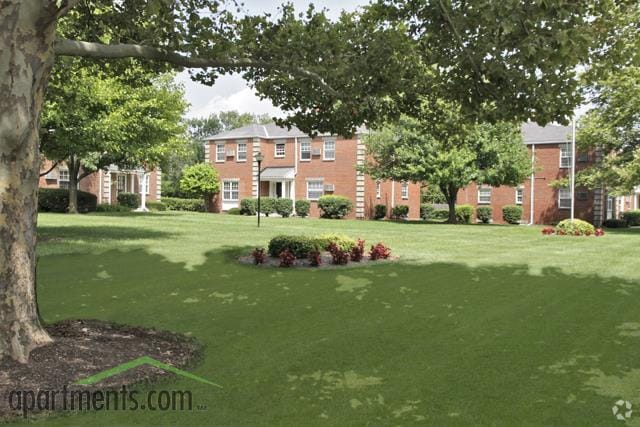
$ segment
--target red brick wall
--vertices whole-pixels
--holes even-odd
[[[334,184],[335,192],[324,194],[332,194],[346,196],[352,200],[354,207],[348,218],[356,218],[356,194],[357,188],[356,175],[357,153],[357,142],[355,138],[351,139],[337,138],[335,160],[323,160],[323,137],[316,137],[311,140],[311,150],[320,149],[322,153],[318,156],[312,156],[310,160],[300,160],[300,138],[296,148],[294,137],[284,140],[260,140],[261,151],[264,156],[262,164],[262,169],[269,167],[295,167],[297,158],[297,172],[295,186],[295,200],[306,199],[307,195],[307,178],[323,178],[324,184]],[[218,170],[221,180],[235,178],[240,179],[239,188],[239,199],[253,197],[252,190],[252,161],[254,153],[252,149],[252,139],[248,140],[247,162],[237,162],[235,157],[227,157],[224,162],[216,162],[216,141],[209,141],[210,163]],[[396,183],[396,204],[410,204],[410,218],[419,218],[419,186],[415,184],[410,184],[409,200],[401,200],[400,183]],[[365,216],[369,214],[368,203],[372,191],[375,198],[375,185],[371,188],[371,179],[365,179]],[[275,143],[285,142],[285,156],[281,158],[275,158]],[[316,201],[311,201],[311,216],[317,218],[320,214]],[[226,140],[226,149],[234,149],[237,153],[236,140]],[[269,187],[267,182],[262,184],[261,195],[265,196],[269,195]],[[386,197],[390,197],[390,183],[387,183],[388,191]]]
[[[546,144],[544,145],[536,145],[535,150],[536,165],[534,195],[534,213],[533,218],[535,224],[551,224],[570,217],[570,209],[559,209],[558,204],[558,190],[550,187],[552,181],[569,176],[570,168],[560,168],[560,147],[556,144]],[[502,207],[506,205],[515,204],[515,187],[503,187],[492,188],[491,201],[490,205],[493,209],[493,223],[503,223],[502,214]],[[593,222],[593,192],[583,188],[576,187],[575,216],[588,221]],[[468,204],[478,207],[478,189],[475,183],[458,192],[458,204]],[[523,184],[524,191],[523,198],[523,223],[530,223],[531,195],[531,180],[527,179]],[[587,162],[576,161],[576,170],[580,170],[594,160],[591,152]],[[585,192],[587,196],[585,200],[581,200],[578,195]],[[528,148],[531,155],[531,147]]]
[[[410,183],[408,186],[409,190],[408,199],[403,199],[401,192],[401,182],[395,182],[395,188],[393,189],[394,184],[390,181],[383,181],[380,183],[381,187],[380,198],[377,198],[376,181],[368,177],[365,181],[365,211],[368,218],[373,218],[375,205],[382,204],[387,206],[387,217],[391,215],[392,206],[405,205],[409,205],[409,219],[420,219],[420,184]],[[395,203],[391,203],[393,198]]]

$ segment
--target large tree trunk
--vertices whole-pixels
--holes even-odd
[[[446,186],[447,185],[441,185],[440,188],[445,197],[447,202],[449,211],[448,218],[447,222],[451,224],[457,224],[456,208],[458,188],[454,186],[450,185]]]
[[[69,201],[68,206],[68,213],[73,214],[78,214],[78,185],[79,179],[78,179],[80,167],[80,162],[76,160],[75,156],[72,156],[69,158],[68,171],[69,169],[68,196]]]
[[[35,259],[37,204],[37,191],[40,165],[38,153],[39,114],[49,73],[53,62],[52,48],[55,32],[55,20],[59,11],[54,1],[36,0],[0,0],[0,108],[0,358],[7,356],[24,363],[28,360],[30,350],[52,341],[40,324],[37,308],[35,288]]]

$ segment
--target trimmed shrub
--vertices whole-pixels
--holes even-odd
[[[130,212],[132,209],[129,207],[123,205],[113,204],[114,205],[106,204],[98,204],[96,207],[96,212]]]
[[[268,248],[268,252],[270,256],[275,257],[279,256],[283,251],[288,250],[297,258],[306,258],[311,251],[319,249],[316,239],[304,236],[280,235],[272,238],[269,243]]]
[[[277,214],[278,214],[285,218],[291,216],[293,209],[293,200],[286,198],[278,198],[274,200],[274,208]]]
[[[282,267],[289,268],[295,263],[296,257],[292,252],[288,250],[285,250],[279,254],[280,262],[280,267]]]
[[[275,203],[276,199],[269,197],[261,197],[260,200],[260,210],[261,214],[263,214],[267,217],[271,214],[275,212]],[[256,208],[257,206],[257,201],[256,203]]]
[[[242,199],[240,202],[240,208],[241,214],[245,215],[252,216],[256,215],[257,201],[257,199],[251,198],[245,198],[247,199]]]
[[[409,206],[407,205],[396,205],[392,210],[392,216],[397,219],[406,219],[408,216],[409,210]]]
[[[353,205],[350,199],[344,196],[334,195],[324,195],[319,198],[318,205],[322,212],[321,216],[324,218],[340,219],[346,216],[352,209]]]
[[[420,209],[420,215],[421,219],[426,220],[431,219],[435,217],[435,212],[436,210],[434,206],[430,204],[421,204]]]
[[[146,203],[146,207],[151,211],[166,211],[167,207],[164,203],[160,202],[151,201]]]
[[[523,214],[523,207],[516,205],[505,205],[502,210],[503,216],[503,220],[509,224],[519,224],[522,218]]]
[[[66,213],[68,208],[69,200],[68,189],[49,189],[41,188],[38,193],[38,212],[47,212]],[[78,212],[83,213],[96,211],[97,203],[97,198],[94,194],[77,190],[77,204]]]
[[[472,205],[468,205],[462,204],[464,205],[459,205],[455,207],[456,216],[458,223],[465,224],[471,224],[473,216],[474,209]],[[447,213],[447,219],[448,217],[448,211]]]
[[[622,219],[626,221],[627,222],[629,226],[639,226],[640,224],[640,210],[630,210],[632,211],[624,212],[622,215]]]
[[[371,260],[375,261],[381,259],[385,259],[389,258],[391,254],[391,249],[386,246],[382,243],[375,244],[377,245],[372,245],[370,251],[369,255]]]
[[[254,262],[255,265],[263,264],[265,260],[266,256],[264,248],[256,248],[252,251],[252,255]]]
[[[387,214],[387,206],[383,204],[376,204],[374,207],[374,219],[378,220],[381,219],[385,218]]]
[[[552,227],[544,227],[541,231],[543,235],[551,235],[555,234],[555,229]]]
[[[310,205],[311,207],[310,201],[306,200],[297,200],[295,203],[295,207],[296,215],[300,217],[304,218],[308,216],[310,211]]]
[[[490,222],[492,219],[492,208],[488,206],[479,206],[476,210],[476,216],[481,222],[486,224]]]
[[[595,229],[593,225],[585,221],[577,219],[571,220],[572,219],[567,219],[560,222],[555,228],[556,234],[562,235],[583,236],[589,236],[595,234]]]
[[[139,194],[135,193],[128,193],[124,192],[118,194],[117,197],[118,204],[128,207],[131,209],[136,209],[140,207],[141,199]]]
[[[437,219],[444,220],[448,219],[449,212],[448,209],[435,209],[433,213],[433,218],[431,219]]]
[[[206,211],[204,201],[203,199],[193,199],[175,198],[163,197],[163,202],[166,206],[167,210],[172,211],[181,211],[202,212]]]
[[[357,242],[353,239],[343,234],[335,233],[325,233],[316,237],[314,240],[318,247],[324,249],[329,250],[329,246],[333,244],[337,245],[340,249],[346,252],[350,252],[352,248],[356,246]]]
[[[607,228],[626,228],[630,226],[626,220],[616,219],[608,219],[603,222],[603,226]]]
[[[241,209],[236,207],[237,208],[230,208],[227,212],[227,214],[232,215],[241,215]]]

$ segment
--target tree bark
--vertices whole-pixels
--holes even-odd
[[[440,188],[446,199],[448,205],[449,213],[447,222],[451,224],[457,224],[456,208],[458,188],[452,185],[441,185]]]
[[[75,159],[75,156],[71,156],[68,163],[69,176],[68,189],[68,213],[73,214],[78,214],[78,205],[77,201],[78,193],[78,184],[79,180],[78,178],[80,166],[80,162]]]
[[[0,5],[0,111],[0,359],[7,356],[26,364],[31,350],[52,341],[40,323],[37,307],[35,281],[36,261],[35,257],[37,208],[37,192],[39,176],[39,115],[48,78],[53,62],[53,45],[55,33],[55,20],[61,11],[55,1],[37,0],[24,1],[16,0],[1,0]]]

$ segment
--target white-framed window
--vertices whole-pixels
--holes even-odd
[[[69,187],[69,173],[68,169],[59,169],[58,172],[58,180],[59,188],[68,189]]]
[[[571,207],[571,192],[569,188],[560,188],[558,191],[558,207],[561,209],[570,209]]]
[[[493,190],[489,187],[479,187],[478,190],[478,204],[490,204],[491,202],[491,190]]]
[[[515,203],[519,205],[523,204],[524,192],[524,188],[522,187],[517,187],[515,191]]]
[[[567,168],[571,167],[572,163],[571,150],[571,144],[566,143],[568,144],[564,144],[560,145],[560,167],[563,168]]]
[[[236,160],[239,161],[246,161],[247,157],[247,143],[238,143],[237,145],[237,149]]]
[[[276,158],[280,158],[285,157],[285,143],[276,143],[275,146],[275,150],[274,154]]]
[[[402,182],[401,185],[401,198],[406,200],[407,199],[409,198],[409,186],[407,182]]]
[[[225,144],[223,143],[221,144],[216,144],[216,162],[224,162],[226,158],[225,148]]]
[[[150,194],[150,174],[145,174],[145,194],[148,195]]]
[[[223,201],[239,201],[239,180],[223,180]]]
[[[311,160],[311,141],[309,140],[302,140],[300,143],[300,160],[304,161],[308,161]]]
[[[335,156],[336,142],[334,139],[328,139],[323,141],[323,160],[335,160]]]
[[[376,198],[379,199],[381,198],[381,183],[380,181],[376,181]]]
[[[126,175],[118,175],[117,178],[117,188],[118,192],[122,192],[126,191]]]
[[[307,180],[307,200],[318,200],[324,193],[324,183],[323,179],[317,178],[319,179],[311,179]]]

